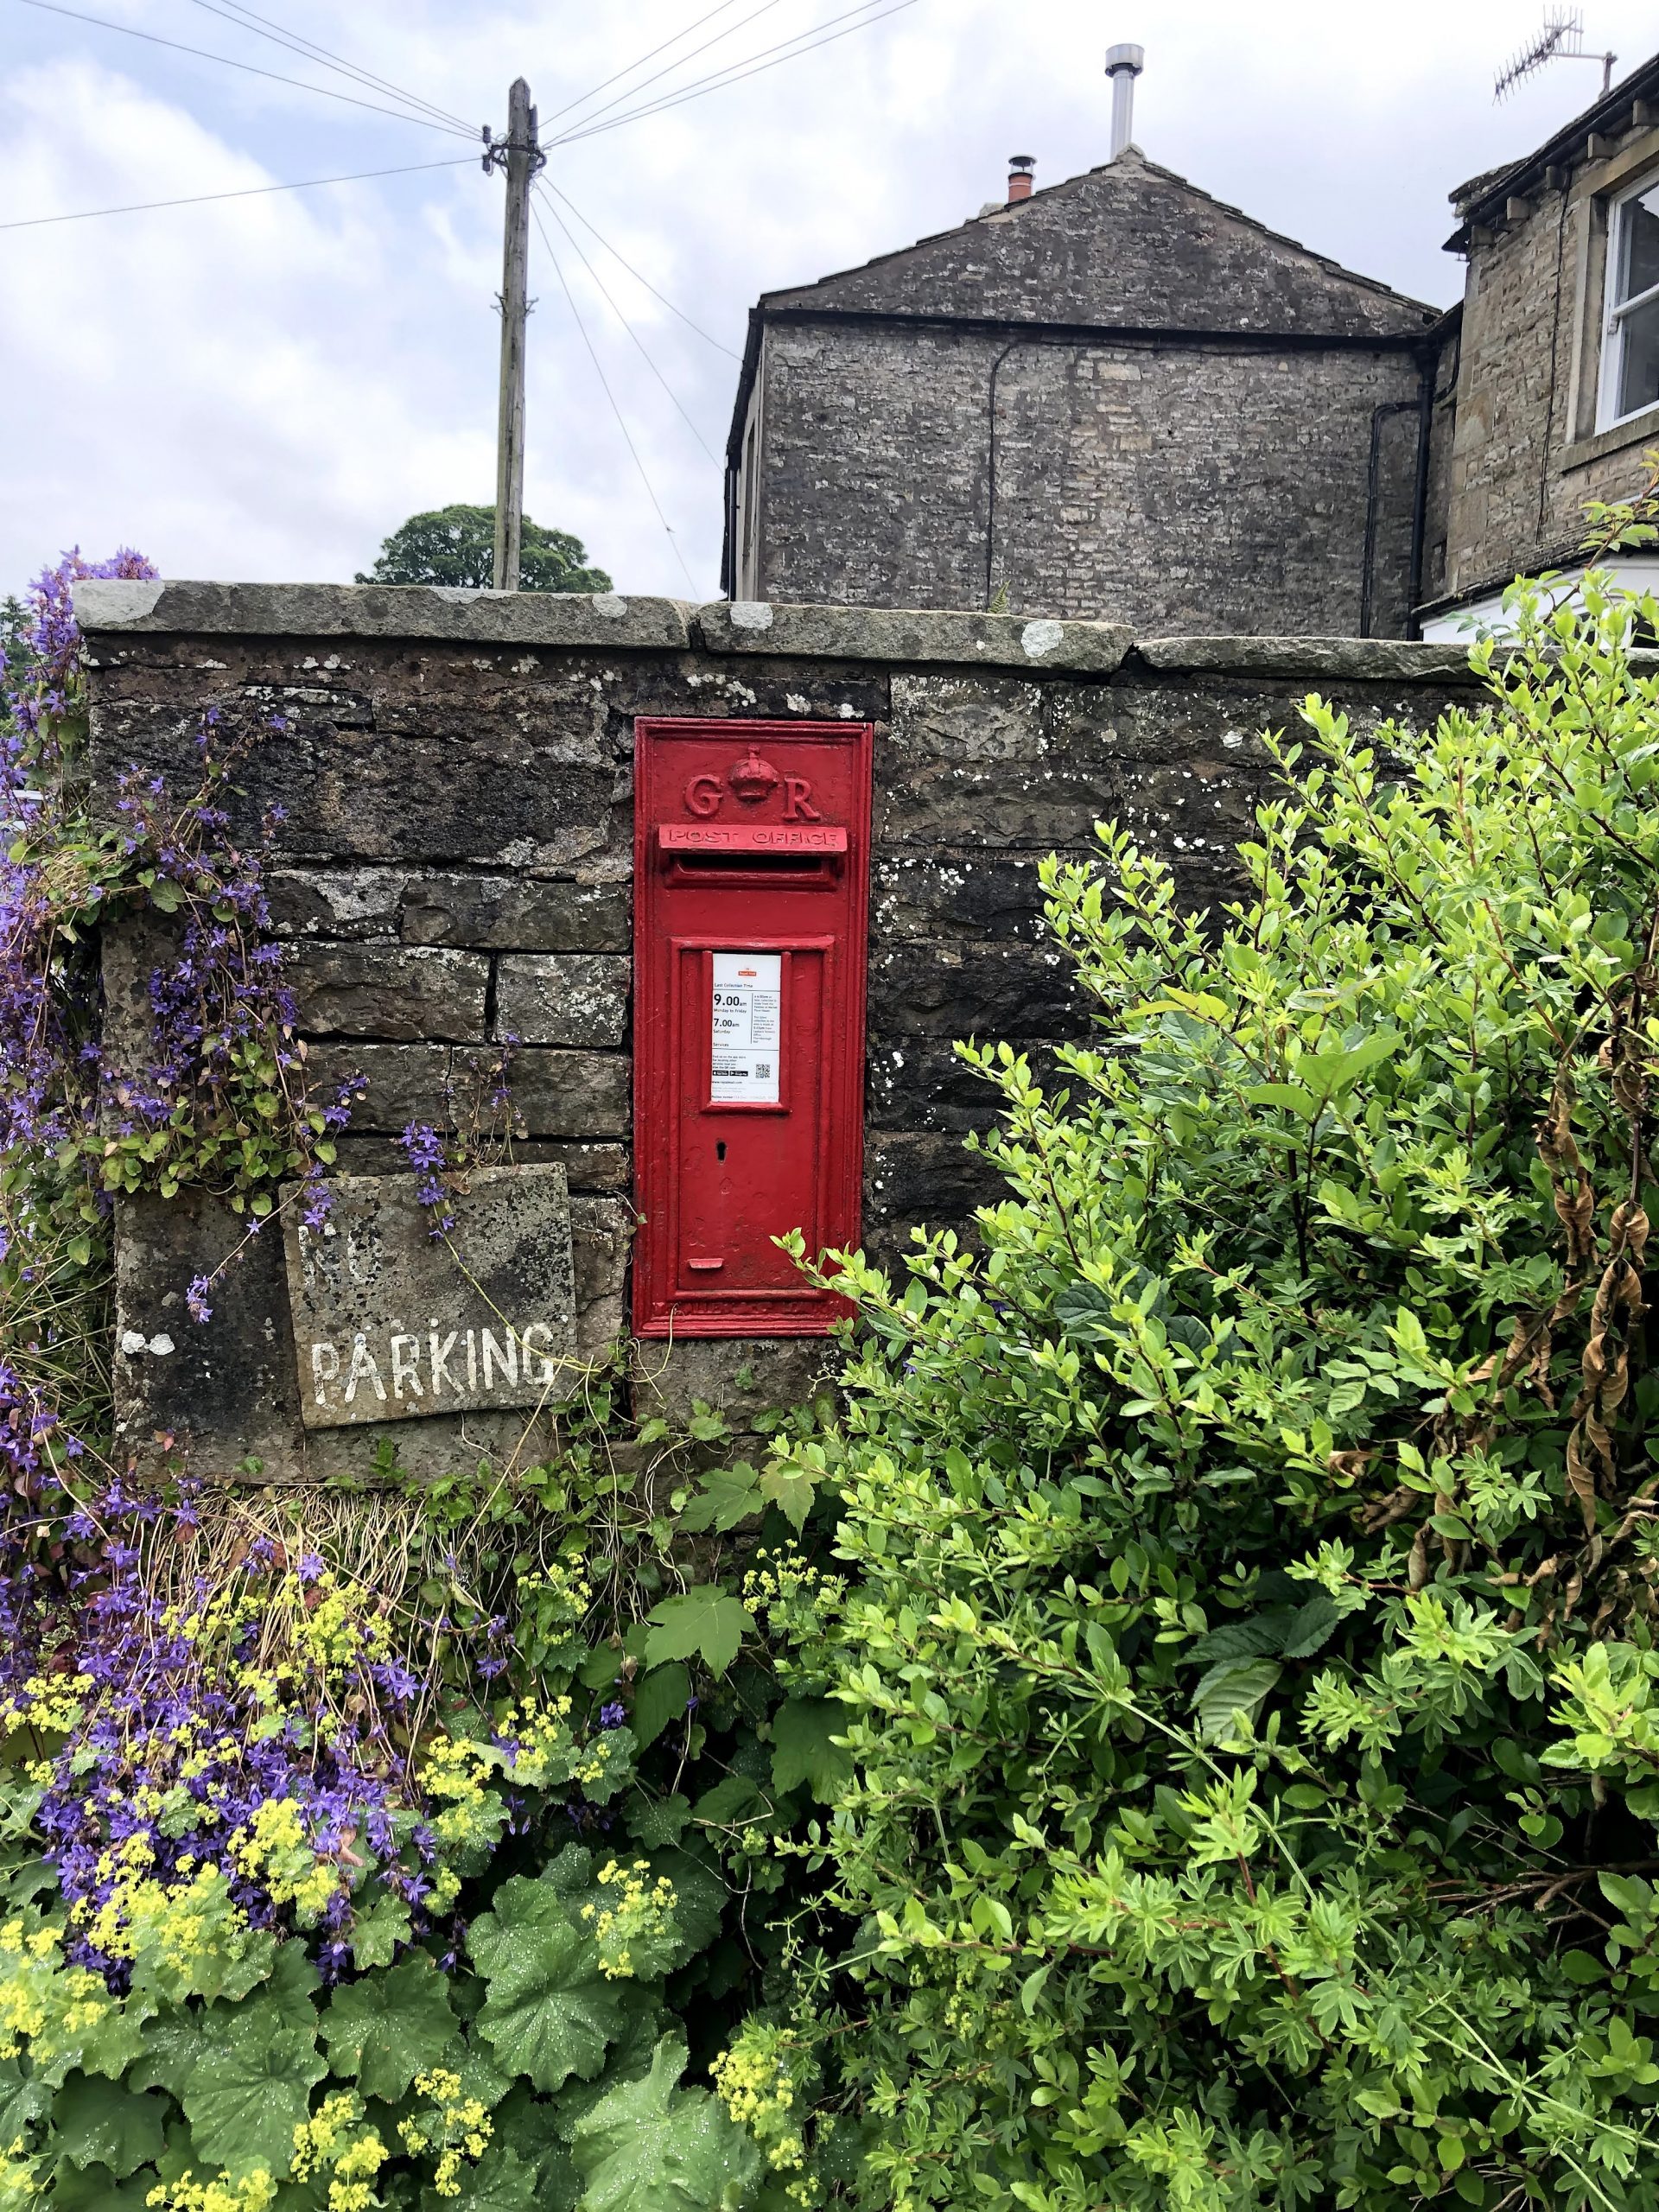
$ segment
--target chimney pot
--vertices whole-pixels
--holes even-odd
[[[1132,143],[1135,79],[1144,70],[1144,48],[1138,44],[1124,43],[1109,48],[1105,60],[1105,72],[1112,80],[1113,98],[1109,158],[1115,159]]]
[[[1009,157],[1009,174],[1007,182],[1007,202],[1013,203],[1030,198],[1034,188],[1034,157],[1020,155]]]

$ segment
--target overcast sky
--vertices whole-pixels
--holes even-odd
[[[1462,264],[1440,251],[1455,184],[1537,143],[1599,91],[1589,62],[1556,62],[1496,106],[1493,72],[1540,22],[1538,0],[1397,0],[1389,8],[1198,0],[1160,7],[1079,0],[872,0],[887,19],[678,107],[552,148],[545,179],[715,345],[694,333],[563,210],[615,308],[550,220],[552,246],[642,464],[632,459],[548,251],[533,238],[526,511],[576,532],[623,588],[711,597],[717,589],[722,453],[748,306],[761,289],[808,281],[959,222],[1002,192],[1009,153],[1033,154],[1043,185],[1103,160],[1108,137],[1107,43],[1133,38],[1147,48],[1135,133],[1150,157],[1347,265],[1439,305],[1459,295]],[[347,580],[409,512],[493,497],[501,190],[461,136],[327,99],[14,0],[0,0],[0,222],[427,162],[461,165],[326,188],[0,232],[0,588],[15,587],[71,543],[93,556],[131,542],[174,577]],[[258,12],[471,124],[502,124],[512,76],[527,75],[549,138],[628,110],[842,16],[851,0],[739,0],[582,105],[593,88],[708,12],[705,0],[250,0]],[[63,0],[85,14],[370,99],[379,97],[226,19],[223,0]],[[1659,45],[1659,11],[1624,0],[1586,0],[1587,42],[1617,48],[1621,74]]]

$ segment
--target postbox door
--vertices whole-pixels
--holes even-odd
[[[844,1309],[843,1300],[807,1285],[774,1239],[798,1228],[810,1253],[858,1242],[861,1170],[870,739],[868,726],[642,721],[637,728],[636,1177],[639,1222],[634,1254],[634,1323],[640,1335],[736,1336],[822,1332]]]

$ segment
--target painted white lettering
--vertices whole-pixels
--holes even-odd
[[[466,1333],[466,1344],[467,1388],[469,1391],[476,1390],[478,1384],[477,1357],[474,1331],[468,1329]]]
[[[487,1390],[493,1386],[493,1369],[499,1366],[503,1371],[508,1382],[516,1386],[518,1380],[518,1350],[512,1330],[509,1327],[506,1332],[507,1340],[505,1347],[499,1343],[493,1332],[486,1329],[480,1332],[484,1389]]]
[[[394,1334],[390,1344],[394,1395],[401,1401],[404,1395],[406,1382],[416,1397],[425,1395],[418,1374],[421,1339],[413,1334]]]
[[[359,1381],[371,1382],[378,1400],[385,1402],[387,1395],[374,1358],[368,1350],[365,1338],[360,1332],[354,1339],[351,1364],[343,1398],[346,1404],[353,1403]]]
[[[441,1343],[439,1332],[435,1323],[431,1330],[429,1344],[431,1393],[435,1397],[439,1395],[446,1381],[452,1390],[458,1387],[447,1365],[448,1358],[459,1342],[459,1332],[453,1332]]]
[[[524,1352],[523,1372],[525,1384],[549,1385],[554,1381],[554,1363],[550,1354],[551,1332],[548,1324],[537,1320],[530,1324],[522,1331],[519,1340]],[[548,1351],[537,1351],[533,1342],[538,1336],[548,1340]]]
[[[340,1369],[339,1353],[332,1342],[313,1342],[311,1349],[311,1357],[315,1402],[321,1407],[327,1404],[327,1384],[338,1378]]]

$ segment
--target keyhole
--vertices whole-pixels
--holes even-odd
[[[717,1141],[716,1147],[717,1160],[721,1162],[725,1160],[727,1154],[727,1146],[725,1141]]]

